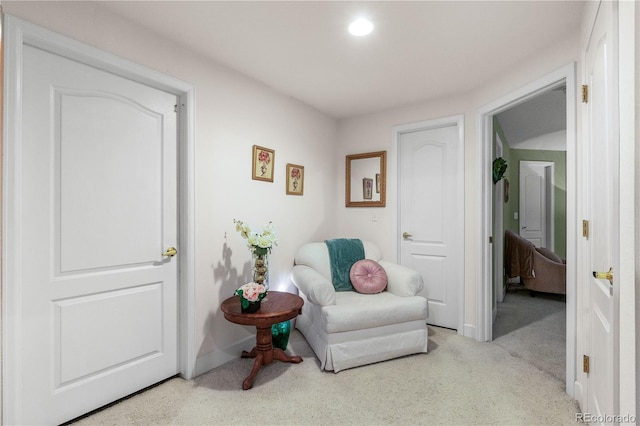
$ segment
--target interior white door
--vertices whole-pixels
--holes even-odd
[[[21,292],[19,316],[17,376],[19,384],[16,389],[17,422],[23,424],[59,424],[177,373],[177,259],[162,254],[168,247],[177,245],[177,140],[175,96],[44,50],[24,45],[22,85],[23,112],[21,154],[19,158],[21,218],[17,232],[19,243],[18,263]]]
[[[520,235],[524,238],[530,241],[537,247],[544,247],[551,248],[548,244],[549,222],[552,218],[550,203],[554,195],[548,192],[553,191],[553,186],[548,178],[554,174],[548,170],[553,168],[553,162],[531,161],[520,161],[519,168],[519,192],[520,226]]]
[[[399,138],[400,165],[399,170],[400,205],[400,259],[402,264],[416,270],[422,275],[425,285],[421,295],[429,300],[429,324],[455,329],[459,329],[460,290],[464,272],[463,233],[462,199],[463,187],[460,132],[457,124],[440,127],[402,133]]]
[[[589,278],[578,288],[586,294],[586,318],[582,318],[585,323],[586,335],[586,354],[589,358],[589,370],[583,387],[587,402],[582,404],[583,411],[593,415],[602,416],[615,414],[614,387],[616,371],[615,343],[614,338],[616,331],[614,294],[616,290],[615,269],[619,264],[618,243],[618,195],[617,182],[619,143],[616,130],[616,91],[613,79],[612,24],[612,2],[600,2],[600,4],[585,53],[585,66],[589,91],[589,97],[586,106],[585,169],[583,173],[585,177],[585,213],[589,221],[589,234],[586,243],[587,270],[585,274]],[[609,271],[613,266],[614,272],[612,281],[595,277],[595,273]]]

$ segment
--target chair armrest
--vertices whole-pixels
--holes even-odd
[[[387,275],[388,280],[387,291],[399,296],[415,296],[423,289],[424,285],[421,275],[416,271],[402,265],[382,260],[381,259],[378,263],[383,267]]]
[[[335,305],[335,290],[332,283],[319,273],[310,267],[303,265],[296,265],[292,268],[291,278],[294,284],[307,298],[311,302],[320,306]]]
[[[535,278],[531,278],[523,279],[524,287],[530,290],[560,294],[566,294],[566,265],[552,260],[539,253],[536,253],[533,264],[535,273]]]
[[[534,270],[537,278],[544,277],[561,277],[564,281],[566,277],[566,264],[562,263],[556,262],[541,255],[534,256]]]

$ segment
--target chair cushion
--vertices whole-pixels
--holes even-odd
[[[547,258],[557,263],[563,263],[561,258],[558,256],[552,251],[546,248],[542,247],[537,247],[536,250],[538,252]]]
[[[363,259],[353,264],[350,271],[350,279],[353,286],[357,292],[367,294],[374,294],[383,291],[387,285],[387,276],[385,271],[379,263],[370,259]]]
[[[319,323],[326,333],[332,333],[356,330],[360,330],[403,323],[416,320],[426,320],[428,313],[428,307],[426,299],[420,296],[397,296],[387,291],[368,295],[355,292],[336,292],[336,305],[320,307],[319,317],[315,319]]]

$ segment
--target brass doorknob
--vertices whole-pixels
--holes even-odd
[[[162,256],[166,256],[171,257],[175,256],[177,253],[177,249],[174,247],[168,247],[166,251],[162,253]]]
[[[407,232],[403,232],[402,237],[404,238],[402,239],[407,239],[413,236],[411,235],[413,234],[411,234]]]
[[[611,266],[608,272],[599,272],[593,271],[593,276],[597,279],[606,279],[611,283],[609,284],[613,285],[613,269]]]

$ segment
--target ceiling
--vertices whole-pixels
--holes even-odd
[[[579,1],[385,1],[360,2],[339,1],[108,1],[100,4],[110,11],[229,67],[260,81],[278,91],[307,103],[327,115],[340,119],[394,108],[414,103],[466,93],[496,79],[502,71],[512,68],[543,49],[553,46],[554,41],[576,32],[580,25],[584,3]],[[370,36],[355,38],[346,31],[351,19],[362,15],[369,17],[376,26]]]
[[[511,108],[496,115],[510,148],[515,149],[525,149],[561,151],[566,151],[566,87],[562,86],[542,93],[532,99]]]

